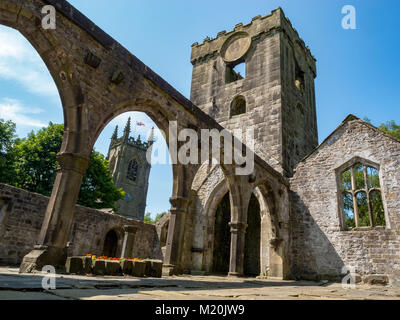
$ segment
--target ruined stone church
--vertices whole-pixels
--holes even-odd
[[[121,251],[122,238],[134,239],[131,256],[163,258],[163,275],[188,273],[195,274],[219,274],[233,276],[265,276],[283,279],[339,279],[352,267],[361,280],[376,279],[386,282],[399,278],[400,271],[400,141],[350,114],[331,135],[318,145],[318,137],[314,80],[317,75],[316,60],[280,7],[266,16],[256,16],[247,24],[237,24],[232,30],[193,44],[191,58],[193,69],[191,96],[189,101],[137,58],[68,3],[60,0],[36,0],[22,3],[17,0],[5,0],[0,3],[0,23],[17,29],[31,42],[46,63],[58,87],[65,111],[66,125],[63,146],[58,156],[60,164],[51,199],[6,186],[0,185],[0,243],[1,263],[21,263],[20,272],[31,272],[49,264],[62,267],[67,255],[102,254],[107,239],[107,249],[114,246],[117,256]],[[235,175],[236,164],[174,164],[170,213],[155,226],[95,210],[75,206],[81,179],[88,165],[90,152],[99,134],[111,119],[127,111],[144,111],[164,132],[168,132],[169,121],[176,121],[179,128],[231,130],[252,127],[255,133],[254,160],[254,173],[244,176]],[[40,28],[41,6],[52,3],[57,9],[57,30],[46,31]]]

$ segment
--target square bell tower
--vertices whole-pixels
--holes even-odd
[[[242,129],[244,133],[248,127],[254,128],[255,152],[279,172],[290,177],[296,164],[318,145],[318,140],[314,80],[316,76],[316,61],[310,51],[284,14],[280,7],[265,17],[255,16],[249,24],[238,23],[231,32],[221,31],[215,39],[206,38],[202,44],[194,43],[192,47],[191,61],[193,68],[191,94],[191,101],[222,125],[229,130]]]
[[[154,141],[154,128],[147,142],[141,140],[140,135],[138,138],[130,137],[131,127],[131,119],[129,118],[122,137],[118,138],[118,126],[116,127],[112,137],[107,159],[109,160],[109,166],[116,188],[122,188],[125,193],[125,199],[117,201],[118,214],[134,219],[142,221],[144,220],[151,165],[147,156],[147,152],[151,147]]]

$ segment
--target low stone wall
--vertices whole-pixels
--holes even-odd
[[[6,185],[0,183],[0,265],[19,265],[25,255],[31,251],[38,238],[49,198],[41,195]],[[108,231],[112,230],[116,231],[118,238],[117,256],[121,253],[123,238],[123,225],[131,225],[137,228],[133,249],[133,258],[140,258],[163,259],[155,226],[113,214],[77,205],[75,208],[76,212],[68,249],[68,256],[86,255],[88,253],[102,255],[105,237]]]

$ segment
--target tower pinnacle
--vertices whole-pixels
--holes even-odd
[[[118,125],[116,125],[114,132],[111,139],[114,140],[118,139]]]
[[[131,132],[131,118],[129,117],[126,125],[124,131],[124,140],[128,140]]]

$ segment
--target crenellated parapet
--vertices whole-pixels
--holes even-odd
[[[191,63],[194,65],[205,61],[216,56],[221,55],[224,45],[227,42],[238,34],[246,34],[252,42],[262,35],[277,32],[282,32],[286,38],[290,41],[293,46],[299,46],[304,52],[307,63],[316,76],[316,59],[311,53],[310,49],[300,37],[297,31],[292,25],[290,21],[285,15],[282,9],[279,7],[266,16],[259,15],[255,17],[247,24],[240,23],[236,24],[232,30],[228,31],[224,30],[219,32],[215,38],[206,37],[202,43],[194,42],[192,46]]]

